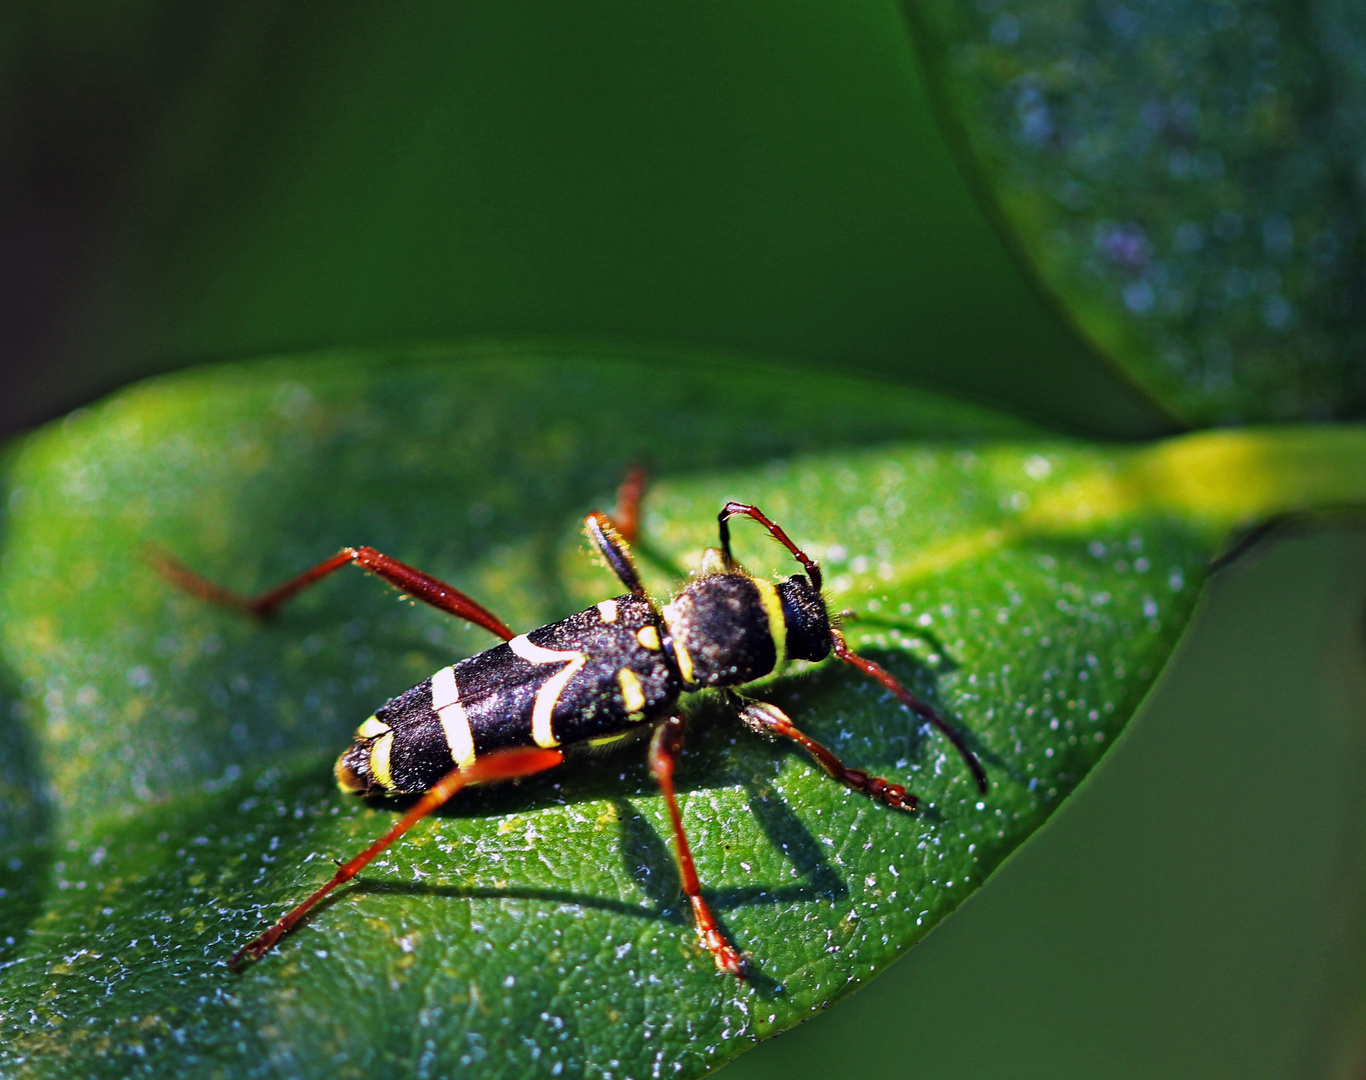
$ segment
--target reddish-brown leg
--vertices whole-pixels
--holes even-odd
[[[734,516],[747,516],[761,525],[780,543],[784,546],[803,567],[813,586],[820,591],[822,584],[822,575],[818,564],[794,544],[783,529],[761,512],[757,507],[732,501],[727,503],[718,516],[720,544],[726,566],[734,566],[731,549],[728,519]]]
[[[353,563],[389,582],[407,594],[442,611],[475,624],[506,640],[516,636],[505,624],[481,605],[460,591],[432,576],[389,557],[369,547],[349,548],[262,595],[249,597],[227,589],[193,572],[167,554],[153,547],[149,554],[154,566],[167,578],[182,589],[206,601],[266,619],[282,604],[304,589],[344,566]]]
[[[823,745],[796,728],[790,719],[777,707],[762,701],[740,698],[738,708],[740,718],[752,729],[762,734],[788,738],[805,748],[831,777],[891,807],[914,812],[917,807],[917,797],[907,792],[904,786],[890,782],[881,777],[870,776],[864,771],[846,767],[838,756]]]
[[[837,657],[875,679],[920,717],[933,723],[938,729],[955,747],[972,773],[980,792],[985,794],[988,788],[986,774],[979,760],[957,732],[950,728],[934,709],[911,693],[891,674],[875,663],[851,651],[842,633],[837,629],[831,628],[832,650]]]
[[[683,717],[675,716],[661,723],[654,731],[649,750],[650,769],[664,796],[674,838],[676,859],[684,892],[691,905],[699,937],[720,971],[742,978],[747,977],[747,966],[743,957],[727,940],[701,895],[700,885],[689,844],[684,831],[673,780],[676,759],[681,748],[684,726]]]
[[[639,525],[639,506],[648,481],[648,475],[644,467],[636,466],[629,470],[618,489],[616,511],[612,521],[620,535],[628,542],[635,542]]]
[[[387,833],[355,857],[341,866],[331,880],[275,923],[271,928],[236,952],[229,960],[229,966],[236,970],[245,958],[258,959],[271,948],[317,904],[340,885],[351,879],[366,865],[409,830],[415,823],[437,809],[463,788],[471,784],[494,782],[541,772],[563,762],[562,752],[535,748],[513,748],[488,754],[466,767],[452,770],[432,787]]]

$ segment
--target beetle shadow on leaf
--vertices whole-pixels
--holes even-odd
[[[985,743],[980,732],[959,716],[946,700],[941,685],[943,679],[959,670],[960,665],[937,639],[931,639],[939,659],[933,666],[913,654],[900,650],[865,646],[859,650],[859,654],[878,664],[893,675],[914,694],[936,711],[946,726],[953,731],[983,764],[1010,771],[1011,764]],[[966,773],[968,764],[962,761],[956,749],[934,725],[917,717],[888,694],[886,700],[888,709],[902,712],[914,734],[908,734],[907,757],[917,757],[925,754],[928,741],[942,740],[948,754],[955,759]]]
[[[583,907],[643,918],[662,919],[681,925],[687,922],[672,856],[654,828],[626,799],[619,798],[612,802],[621,828],[620,851],[624,867],[643,892],[648,903],[564,889],[509,886],[497,887],[444,885],[422,882],[409,882],[360,877],[348,888],[340,890],[326,904],[350,892],[473,899],[517,899]],[[477,814],[463,813],[451,816],[483,816],[487,808],[481,808]],[[534,807],[538,802],[533,798],[525,801],[525,808]]]
[[[663,838],[647,818],[624,798],[613,802],[620,826],[619,850],[626,870],[649,900],[657,918],[677,925],[691,927],[692,921],[673,855]],[[756,903],[758,897],[748,897],[733,901],[730,893],[709,891],[703,882],[703,890],[729,940],[736,940],[721,912],[744,903]],[[769,997],[782,992],[781,984],[764,975],[751,957],[749,980],[762,996]],[[642,914],[650,909],[640,908]]]
[[[922,655],[919,648],[908,653],[915,659],[917,667],[933,674],[936,679],[958,671],[961,665],[937,634],[929,628],[921,625],[909,618],[868,612],[862,613],[847,609],[840,613],[840,621],[847,629],[850,622],[856,627],[869,627],[899,631],[907,642],[913,646],[918,641],[928,648],[928,655]],[[855,650],[862,655],[870,646],[860,645]]]
[[[644,919],[665,921],[688,929],[693,924],[671,849],[653,823],[623,797],[612,802],[620,826],[618,850],[624,867],[644,896],[646,903],[571,890],[508,886],[499,887],[459,886],[360,878],[319,905],[320,910],[350,893],[407,895],[468,899],[516,899],[578,906]],[[820,843],[786,804],[771,791],[752,781],[745,783],[749,807],[768,842],[782,853],[801,878],[800,884],[709,887],[704,879],[703,892],[730,940],[736,940],[722,914],[740,908],[827,900],[835,903],[848,896],[848,888],[826,858]],[[782,984],[761,972],[757,957],[762,957],[763,941],[740,943],[752,952],[749,982],[765,998],[783,994]]]
[[[802,884],[775,887],[763,885],[711,888],[703,881],[703,892],[731,940],[735,940],[720,913],[753,906],[812,902],[823,898],[835,903],[848,896],[848,888],[826,859],[820,844],[792,810],[769,790],[751,781],[745,783],[749,807],[769,844],[781,851],[802,879]],[[682,924],[691,924],[673,855],[653,825],[624,799],[615,804],[621,826],[620,848],[625,867],[651,901],[659,918]],[[749,981],[766,998],[784,993],[782,984],[765,975],[751,955]]]
[[[680,924],[686,922],[681,886],[672,854],[663,839],[647,819],[627,799],[618,799],[612,802],[620,825],[619,850],[625,869],[649,901],[652,909],[659,918]]]
[[[425,882],[414,882],[358,877],[350,886],[339,890],[317,905],[315,911],[320,911],[351,894],[403,895],[431,898],[541,901],[558,905],[581,907],[644,918],[658,918],[662,914],[653,908],[620,899],[562,889],[508,886],[503,887],[444,885]]]
[[[28,927],[39,914],[44,900],[43,887],[48,879],[47,868],[53,860],[50,841],[52,814],[44,794],[45,784],[40,758],[27,725],[22,722],[17,706],[24,701],[8,668],[0,668],[0,709],[6,717],[13,716],[16,721],[0,726],[0,929],[0,965],[9,960],[25,939],[20,931]]]
[[[774,889],[761,886],[722,890],[715,894],[717,905],[723,909],[751,905],[766,899],[774,902],[811,901],[822,899],[836,902],[848,896],[847,886],[828,861],[820,843],[803,822],[774,791],[751,780],[745,783],[749,808],[768,842],[783,854],[805,884]]]
[[[834,901],[847,897],[848,890],[825,857],[820,844],[803,823],[775,793],[750,780],[744,784],[750,810],[769,843],[784,854],[806,885],[775,888],[752,886],[724,889],[708,889],[703,882],[704,890],[718,908],[729,909],[755,905],[767,899],[776,902],[809,901],[822,897]],[[673,855],[659,831],[625,799],[614,804],[621,825],[620,850],[626,869],[662,916],[676,911],[682,920],[681,887]]]

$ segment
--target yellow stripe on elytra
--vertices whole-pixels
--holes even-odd
[[[375,740],[370,749],[369,763],[371,777],[382,787],[389,790],[393,790],[390,766],[390,756],[394,735],[392,730],[387,732]]]
[[[637,640],[643,648],[653,651],[658,651],[661,647],[661,641],[656,627],[652,625],[646,625],[637,631]]]
[[[448,666],[435,673],[431,678],[432,709],[439,713],[442,709],[459,700],[459,693],[455,679],[453,666]]]
[[[468,716],[459,700],[459,690],[455,679],[453,666],[439,670],[432,678],[432,706],[441,723],[444,735],[453,760],[458,767],[466,768],[474,762],[476,755],[470,722]]]
[[[769,630],[774,643],[775,653],[774,671],[784,666],[787,656],[787,638],[786,623],[781,600],[774,585],[768,581],[755,578],[754,583],[759,592],[760,600],[768,621]]]
[[[645,695],[638,677],[635,672],[628,668],[623,668],[618,671],[617,679],[622,693],[624,706],[632,719],[636,719],[644,710],[646,703]]]
[[[516,655],[532,664],[564,663],[565,667],[545,682],[537,693],[532,712],[532,737],[537,746],[548,749],[560,744],[552,729],[552,715],[554,707],[567,684],[586,664],[587,658],[582,652],[551,650],[532,643],[524,633],[508,641],[508,646]]]
[[[455,702],[443,709],[438,713],[446,740],[455,764],[461,768],[467,768],[474,762],[476,755],[471,726],[467,713],[459,702]]]
[[[614,623],[618,616],[617,601],[609,599],[599,602],[596,606],[599,612],[601,618],[604,623]]]

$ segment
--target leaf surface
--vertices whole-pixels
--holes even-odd
[[[968,5],[942,0],[906,0],[939,99],[971,156],[987,193],[1035,272],[1089,339],[1173,414],[1200,424],[1361,415],[1366,396],[1359,359],[1366,319],[1356,282],[1361,274],[1361,60],[1364,38],[1350,4],[1234,6],[1200,0],[1095,7],[1077,0]]]
[[[14,1075],[698,1075],[850,992],[924,935],[1045,819],[1110,745],[1156,676],[1190,615],[1205,565],[1232,525],[1280,510],[1361,497],[1366,438],[1354,431],[1218,434],[1137,450],[1059,441],[1010,418],[913,391],[712,357],[688,357],[686,378],[618,356],[489,348],[378,355],[336,354],[206,369],[137,387],[28,439],[11,453],[0,594],[5,672],[21,722],[6,733],[1,968],[5,1067]],[[715,511],[731,497],[757,503],[824,565],[832,607],[851,609],[850,642],[941,707],[984,758],[992,789],[982,798],[952,748],[855,671],[823,665],[771,679],[757,689],[853,765],[906,782],[926,806],[919,816],[891,812],[829,781],[796,749],[761,741],[701,697],[678,781],[704,888],[757,974],[746,984],[715,974],[680,902],[665,818],[637,745],[504,788],[467,792],[370,866],[261,962],[234,976],[225,958],[394,821],[394,807],[344,798],[334,788],[329,764],[375,705],[489,640],[357,573],[331,578],[262,627],[176,592],[146,566],[143,545],[154,541],[210,576],[245,591],[273,584],[346,544],[367,543],[465,588],[520,630],[566,615],[619,590],[587,556],[578,523],[639,460],[656,476],[645,505],[642,569],[660,596],[715,538]],[[756,573],[791,573],[790,560],[756,528],[737,527],[737,553]]]

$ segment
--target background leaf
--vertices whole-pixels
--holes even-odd
[[[978,170],[982,186],[1034,269],[1088,339],[1178,416],[1193,423],[1362,415],[1366,400],[1360,357],[1366,318],[1361,299],[1360,62],[1363,40],[1346,5],[1212,2],[1087,4],[1071,0],[965,5],[935,0],[906,0],[939,98]]]
[[[1205,562],[1231,524],[1272,511],[1360,496],[1361,434],[1345,432],[1210,435],[1135,452],[1047,441],[1015,421],[886,386],[808,377],[794,390],[774,368],[693,358],[691,379],[668,380],[623,358],[483,351],[370,357],[344,354],[211,370],[142,387],[28,441],[14,456],[1,587],[6,658],[23,696],[32,765],[52,792],[44,842],[10,849],[9,866],[35,884],[4,896],[6,923],[29,920],[11,944],[4,977],[8,1055],[21,1074],[214,1068],[261,1075],[474,1069],[498,1075],[610,1069],[695,1075],[845,993],[889,962],[967,895],[1085,774],[1136,707],[1187,620]],[[876,688],[829,669],[777,680],[765,691],[853,762],[906,777],[931,805],[920,818],[888,813],[819,778],[802,757],[752,738],[703,703],[681,783],[702,873],[732,934],[754,955],[759,976],[743,987],[712,972],[679,905],[657,798],[629,751],[467,799],[391,853],[263,963],[236,979],[223,968],[225,954],[328,873],[325,855],[350,851],[392,821],[392,810],[343,799],[332,790],[328,762],[377,702],[485,642],[430,612],[395,603],[361,576],[317,591],[264,630],[171,592],[139,559],[148,538],[236,585],[266,584],[346,542],[365,541],[453,580],[521,627],[565,614],[611,592],[611,581],[582,557],[577,521],[643,455],[660,477],[646,508],[649,543],[681,560],[711,541],[715,509],[728,496],[756,500],[825,562],[834,599],[859,611],[855,641],[938,702],[973,735],[994,781],[981,800],[955,755],[914,727]],[[739,553],[757,568],[774,565],[773,545],[749,535]]]

